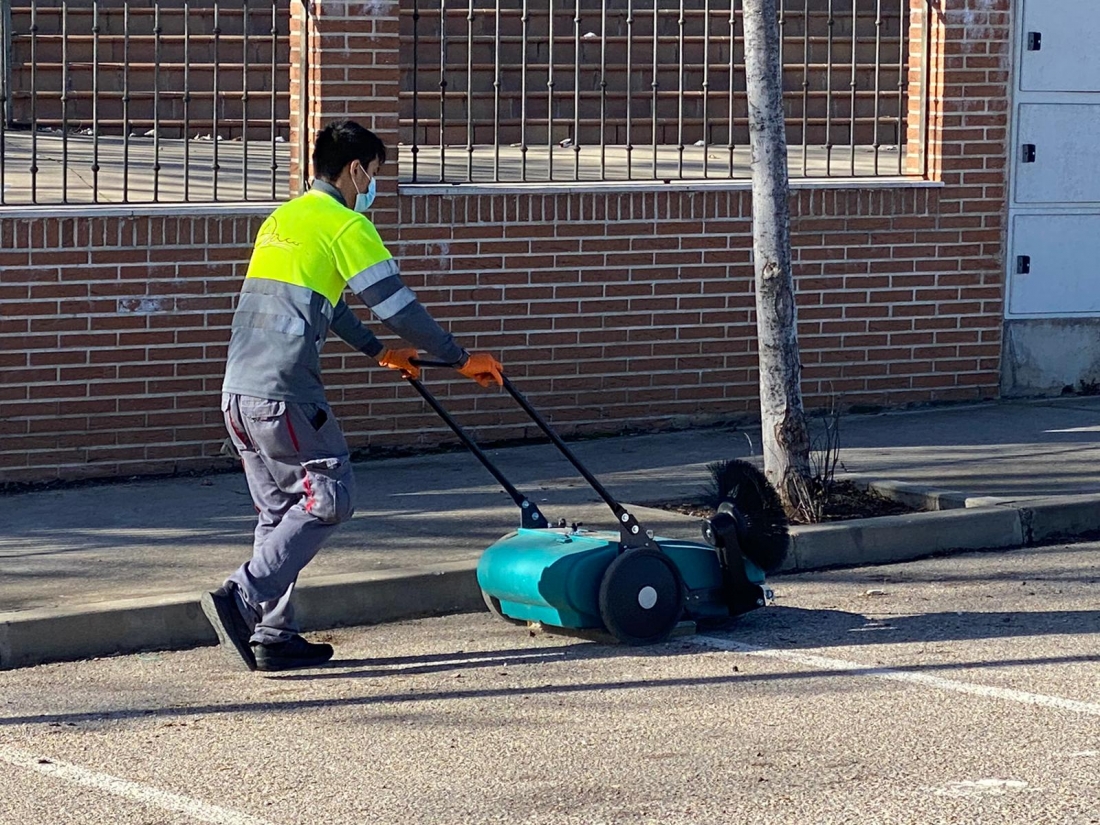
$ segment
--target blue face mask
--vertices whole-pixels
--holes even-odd
[[[357,195],[354,207],[354,211],[361,213],[367,212],[373,203],[376,194],[375,179],[372,177],[366,192],[359,193],[357,187]]]

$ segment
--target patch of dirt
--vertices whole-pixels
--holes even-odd
[[[824,508],[822,523],[913,513],[921,511],[889,499],[845,481],[838,481],[833,483],[829,496]],[[714,515],[714,510],[702,502],[697,501],[670,501],[650,503],[643,505],[650,507],[702,518],[709,518]],[[799,520],[791,520],[795,524],[807,523]]]

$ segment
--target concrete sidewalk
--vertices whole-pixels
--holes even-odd
[[[196,607],[198,592],[214,587],[247,556],[254,513],[241,473],[70,488],[0,497],[4,512],[0,534],[0,667],[13,664],[13,628],[39,622],[34,638],[50,639],[78,617],[102,613],[144,629],[137,646],[176,646],[203,629]],[[952,548],[1003,547],[1028,543],[1033,499],[1042,498],[1049,515],[1043,535],[1071,536],[1100,528],[1100,398],[1013,402],[841,418],[842,469],[867,481],[899,482],[895,488],[948,491],[954,504],[987,505],[971,511],[941,515],[945,537],[927,545],[911,539],[931,529],[926,515],[875,520],[871,523],[796,528],[795,568],[892,560],[902,531],[908,535],[898,559]],[[364,603],[342,613],[331,597],[337,587],[353,602],[391,603],[393,615],[442,612],[481,603],[471,573],[481,550],[518,524],[516,507],[470,454],[463,452],[362,462],[355,468],[362,481],[356,516],[308,568],[302,579],[303,614],[313,626],[386,618],[392,614]],[[697,430],[576,442],[574,450],[620,500],[637,506],[696,495],[706,482],[708,461],[759,454],[759,430]],[[490,451],[518,488],[535,498],[552,522],[561,517],[595,527],[613,527],[611,513],[551,445],[536,445]],[[698,520],[659,511],[641,510],[642,523],[664,536],[698,538]],[[1070,517],[1061,520],[1058,502],[1072,502]],[[395,583],[416,587],[394,596]],[[175,621],[190,627],[176,638]],[[66,625],[50,624],[57,616],[70,617]],[[1028,509],[1003,509],[1015,500]]]

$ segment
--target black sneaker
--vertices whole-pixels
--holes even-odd
[[[237,586],[230,582],[214,591],[202,594],[200,602],[202,609],[217,634],[221,647],[229,653],[235,663],[243,662],[249,671],[254,671],[257,667],[256,659],[249,643],[252,632],[238,607],[234,592]]]
[[[300,636],[295,636],[287,641],[267,644],[252,644],[257,670],[269,672],[301,668],[317,667],[329,661],[333,654],[333,648],[330,644],[310,643]]]

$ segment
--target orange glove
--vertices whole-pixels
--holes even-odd
[[[411,363],[411,359],[418,357],[418,351],[414,348],[402,348],[398,349],[385,349],[378,359],[378,363],[382,366],[401,371],[403,375],[414,379],[419,378],[421,368]]]
[[[471,354],[466,364],[458,369],[459,374],[474,380],[483,387],[488,387],[490,383],[495,381],[499,385],[503,385],[502,364],[489,354],[481,352]]]

